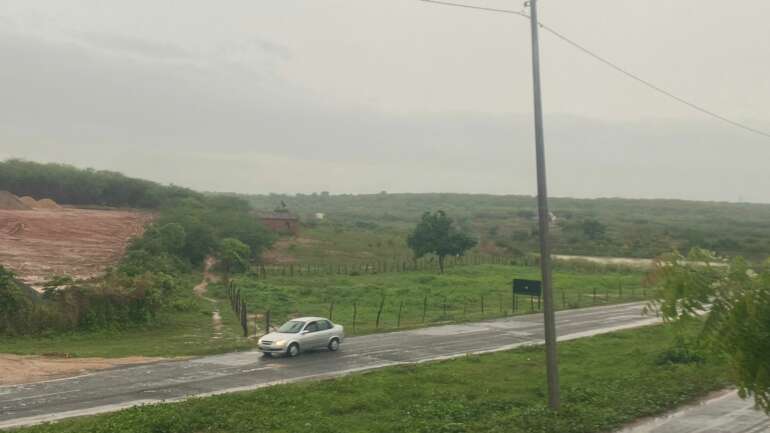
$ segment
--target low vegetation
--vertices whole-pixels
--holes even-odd
[[[536,199],[528,196],[503,196],[472,194],[394,194],[388,193],[361,195],[319,193],[315,194],[243,196],[257,209],[270,210],[283,200],[311,229],[303,229],[302,236],[325,244],[325,250],[337,251],[338,257],[353,260],[365,260],[352,247],[355,243],[373,246],[367,252],[377,258],[408,257],[410,253],[405,241],[406,234],[413,228],[425,211],[443,210],[454,218],[459,227],[474,234],[480,241],[479,248],[470,253],[515,255],[537,251]],[[555,254],[651,258],[674,250],[687,251],[693,247],[707,248],[725,256],[743,256],[753,260],[762,260],[770,255],[770,205],[762,204],[708,202],[673,200],[593,199],[551,198],[550,207],[555,217],[551,232]],[[324,260],[323,251],[306,244],[297,244],[297,250],[287,253],[303,262],[311,260]],[[317,213],[325,214],[323,220],[316,217]]]
[[[661,353],[674,344],[676,335],[670,327],[657,326],[621,332],[564,343],[560,347],[563,408],[559,413],[551,412],[546,405],[544,360],[542,348],[529,348],[444,362],[392,368],[326,381],[277,386],[257,391],[190,400],[182,403],[138,407],[111,414],[21,429],[20,433],[98,432],[102,433],[147,432],[181,433],[203,431],[236,433],[257,431],[268,432],[426,432],[587,433],[611,431],[640,417],[657,414],[727,385],[725,363],[720,357],[708,354],[702,362],[685,363],[659,362]],[[691,327],[686,335],[694,335]]]

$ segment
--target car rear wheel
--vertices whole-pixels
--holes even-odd
[[[295,343],[294,343],[289,346],[289,347],[287,351],[288,356],[290,357],[294,357],[298,356],[300,352],[299,345]]]
[[[337,338],[333,338],[329,343],[328,345],[328,349],[331,351],[337,351],[339,348],[340,343],[338,339]]]

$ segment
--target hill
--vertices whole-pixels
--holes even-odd
[[[563,254],[632,257],[651,257],[676,249],[685,251],[695,246],[708,248],[728,256],[741,255],[755,259],[763,259],[770,255],[770,205],[758,204],[686,201],[680,200],[642,200],[611,198],[591,199],[552,198],[549,203],[555,218],[553,227],[554,253]],[[536,199],[530,196],[502,196],[475,194],[401,194],[337,195],[323,193],[304,195],[243,195],[258,210],[268,211],[284,200],[292,212],[300,216],[306,227],[304,237],[317,240],[337,239],[338,243],[361,238],[365,247],[372,243],[393,246],[385,255],[408,254],[402,239],[425,211],[442,209],[449,213],[459,225],[477,236],[484,252],[500,254],[520,254],[537,250]],[[317,213],[324,214],[322,221],[316,218]],[[294,249],[302,251],[302,244]]]

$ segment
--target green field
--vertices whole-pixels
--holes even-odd
[[[49,336],[4,336],[0,341],[0,353],[8,353],[24,355],[46,355],[76,357],[109,357],[139,356],[158,357],[194,356],[235,351],[253,347],[251,341],[243,338],[237,319],[229,313],[227,305],[221,304],[223,324],[221,338],[215,338],[212,323],[213,303],[195,298],[193,311],[166,312],[157,323],[112,330],[84,331],[54,334]]]
[[[723,359],[708,355],[701,362],[683,363],[665,362],[675,337],[670,326],[655,326],[567,342],[560,345],[562,395],[563,407],[557,415],[546,406],[543,348],[527,348],[442,362],[392,368],[330,380],[277,386],[250,392],[190,400],[182,403],[144,406],[105,415],[83,418],[17,430],[24,433],[125,433],[251,432],[384,433],[401,432],[436,433],[504,432],[509,433],[590,433],[608,432],[641,417],[657,414],[728,385],[727,369]]]
[[[348,333],[358,334],[443,323],[479,320],[510,315],[513,308],[511,282],[513,278],[539,279],[539,268],[534,267],[503,265],[460,265],[451,267],[443,275],[431,270],[353,275],[317,274],[286,276],[271,276],[266,279],[258,279],[256,275],[235,277],[234,285],[240,292],[249,312],[260,315],[255,324],[263,331],[265,326],[263,318],[269,309],[273,323],[281,322],[290,317],[314,315],[331,316],[334,321],[345,325]],[[649,289],[642,287],[643,272],[633,272],[557,269],[554,274],[555,300],[559,309],[644,300]],[[517,315],[539,309],[537,300],[518,295]],[[222,299],[226,297],[225,285],[210,285],[210,294]],[[380,321],[378,327],[377,318],[381,303]]]

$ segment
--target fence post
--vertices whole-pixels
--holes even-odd
[[[422,323],[424,324],[426,320],[427,306],[427,301],[428,297],[426,294],[424,298],[423,306]]]
[[[382,311],[384,306],[385,296],[383,295],[381,299],[380,305],[378,311],[376,321],[376,329],[379,329],[381,316]]]
[[[500,294],[498,294],[499,302],[499,307],[500,313],[503,313],[503,308],[502,295]]]
[[[562,309],[565,309],[566,307],[566,291],[562,290]]]
[[[397,328],[400,328],[400,325],[402,312],[404,301],[402,300],[400,301],[397,319]]]
[[[270,331],[271,323],[271,311],[272,310],[268,309],[265,314],[265,318],[266,322],[265,331],[266,334],[272,332]]]
[[[480,298],[481,302],[481,310],[482,316],[485,312],[485,306],[484,299],[484,295],[482,294]]]
[[[333,299],[330,304],[329,313],[329,320],[332,321],[333,321],[333,316],[334,306],[335,304]]]
[[[353,325],[353,330],[355,334],[356,328],[357,309],[357,301],[354,301],[353,304],[353,321],[352,319]]]
[[[247,313],[247,309],[245,301],[242,301],[242,329],[243,327],[244,338],[248,337],[248,326]]]
[[[443,300],[443,305],[444,317],[445,321],[448,316],[447,308],[448,310],[447,300],[446,295]]]

